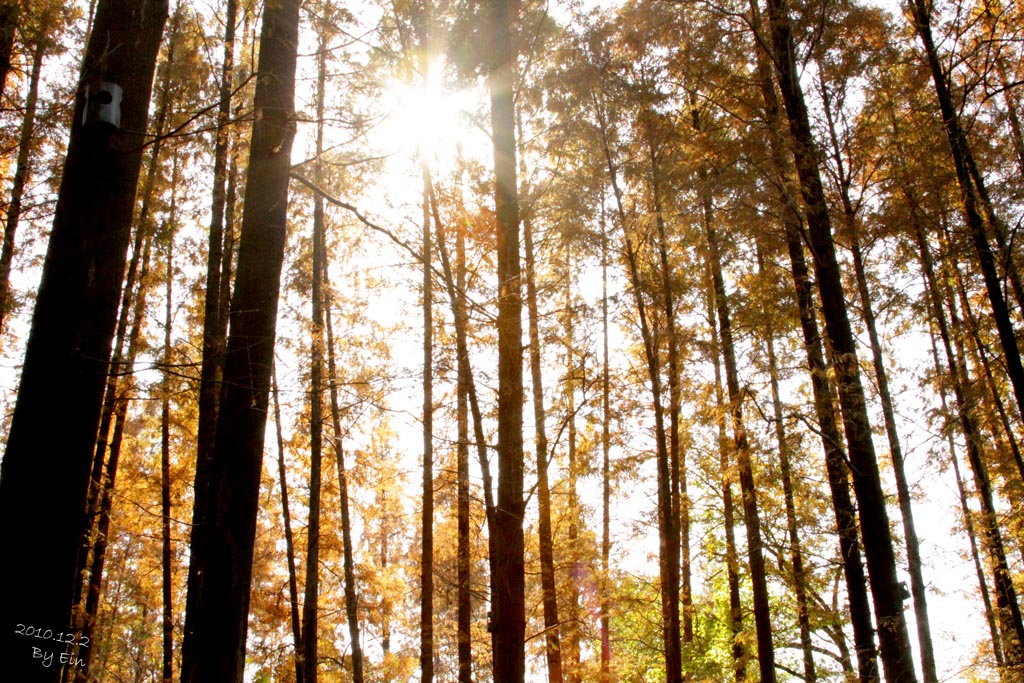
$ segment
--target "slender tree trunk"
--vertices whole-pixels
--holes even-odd
[[[164,381],[161,406],[161,477],[162,583],[163,611],[162,630],[163,660],[162,683],[171,683],[173,676],[173,578],[171,524],[172,505],[171,496],[170,438],[171,406],[172,329],[173,319],[174,234],[176,229],[176,196],[172,195],[169,223],[166,227],[166,263],[164,341],[163,363],[164,367]],[[175,160],[172,181],[176,186],[178,178],[177,158]]]
[[[205,565],[196,570],[206,574],[196,588],[199,592],[193,605],[194,629],[184,635],[194,646],[194,658],[183,671],[182,683],[240,683],[243,676],[254,541],[278,298],[286,232],[289,160],[294,131],[294,85],[299,13],[297,0],[283,0],[265,7],[254,106],[256,113],[250,149],[238,267],[231,308],[230,334],[224,363],[224,385],[214,441],[208,504],[199,533],[206,549]]]
[[[430,198],[429,176],[425,159],[421,162],[423,181],[423,215],[422,238],[423,258],[422,289],[423,327],[423,431],[421,532],[422,552],[420,572],[420,662],[421,682],[432,683],[434,674],[433,587],[434,540],[433,536],[434,496],[433,473],[433,358],[432,259]]]
[[[713,358],[715,385],[715,405],[722,492],[727,580],[729,596],[729,629],[732,637],[731,650],[735,681],[746,681],[747,652],[743,636],[743,611],[740,593],[740,570],[735,535],[735,525],[732,474],[733,469],[730,464],[726,420],[727,411],[721,373],[721,357],[716,307],[712,284],[707,292],[708,317],[711,339],[711,354]]]
[[[213,447],[220,396],[227,328],[227,307],[230,277],[222,277],[225,266],[230,268],[231,254],[230,249],[225,250],[225,214],[233,211],[227,192],[230,162],[229,157],[230,144],[231,88],[234,69],[234,52],[237,0],[225,0],[225,26],[214,159],[211,216],[209,233],[203,321],[203,342],[198,403],[197,447],[192,528],[190,539],[190,563],[185,611],[185,633],[191,633],[194,628],[194,601],[200,592],[199,585],[203,577],[200,570],[205,564],[205,550],[203,540],[204,515],[208,502]],[[182,650],[182,670],[191,668],[192,638],[184,638]],[[228,220],[227,231],[232,229]]]
[[[783,491],[792,566],[794,595],[797,606],[797,615],[804,669],[804,680],[808,683],[814,683],[817,679],[813,656],[809,608],[807,594],[807,572],[804,563],[796,515],[792,468],[779,385],[779,370],[774,341],[774,326],[769,313],[766,317],[765,343],[768,360],[776,441],[778,446],[781,480]],[[764,274],[764,262],[760,244],[757,245],[758,273]]]
[[[660,271],[661,302],[665,319],[667,338],[667,359],[669,403],[668,450],[671,496],[671,513],[674,535],[682,525],[682,515],[686,514],[688,527],[688,511],[681,511],[682,492],[680,486],[680,451],[679,416],[681,401],[680,381],[679,338],[676,322],[675,296],[668,256],[669,249],[661,193],[661,173],[659,151],[655,142],[652,126],[648,125],[645,130],[650,171],[649,181],[658,239],[658,252]],[[685,642],[692,641],[692,615],[684,611],[682,628]],[[690,599],[690,577],[682,575],[680,570],[681,594]],[[695,128],[699,129],[699,121],[695,119]]]
[[[300,618],[294,548],[284,454],[284,442],[275,363],[272,369],[272,390],[278,459],[279,484],[281,491],[281,497],[288,575],[290,611],[296,673],[296,683],[303,683],[301,623]]]
[[[758,75],[769,131],[769,145],[779,193],[785,239],[814,400],[814,407],[822,442],[826,470],[839,539],[839,547],[847,589],[854,643],[857,653],[857,671],[861,683],[876,683],[879,677],[869,597],[861,556],[857,514],[850,495],[849,472],[834,409],[836,398],[825,361],[814,303],[810,276],[804,254],[801,219],[794,192],[790,192],[791,174],[783,138],[783,118],[771,72],[770,55],[763,49],[758,51]],[[762,27],[757,3],[751,2],[751,8],[756,27]],[[841,628],[837,635],[842,638]]]
[[[948,426],[945,430],[950,461],[953,467],[965,530],[968,537],[972,560],[975,568],[987,624],[989,629],[994,659],[998,668],[1003,669],[1004,659],[989,589],[979,551],[972,513],[969,507],[967,491],[961,473],[952,431]],[[942,378],[948,372],[941,364],[934,332],[931,332],[932,354],[937,376]],[[939,390],[944,418],[948,421],[950,413],[947,400],[947,391],[945,385],[940,385]],[[925,286],[929,286],[926,281]]]
[[[899,586],[887,513],[858,366],[856,348],[847,312],[840,271],[832,238],[831,220],[820,177],[815,143],[797,73],[792,32],[784,0],[769,0],[769,18],[776,75],[789,121],[795,161],[806,209],[808,234],[827,334],[830,344],[856,497],[879,635],[881,656],[887,680],[891,683],[913,683],[916,679]]]
[[[602,202],[601,216],[602,332],[602,368],[601,383],[602,405],[601,432],[602,460],[602,519],[601,564],[602,571],[600,588],[601,594],[600,638],[601,642],[600,661],[601,683],[612,683],[612,656],[610,642],[610,626],[611,584],[610,569],[611,541],[610,527],[611,507],[611,464],[610,460],[611,442],[610,365],[608,283],[608,239],[606,227],[604,206]],[[684,560],[688,560],[688,535],[684,535]]]
[[[112,389],[113,427],[109,443],[109,457],[106,462],[105,478],[101,476],[96,506],[96,521],[84,611],[81,621],[81,635],[90,643],[95,637],[101,594],[104,567],[114,490],[128,409],[131,382],[129,377],[119,391]],[[143,244],[140,265],[138,290],[132,307],[131,328],[128,334],[127,351],[124,361],[125,368],[132,368],[139,349],[145,313],[147,285],[152,236],[148,234]],[[84,662],[75,672],[75,683],[85,683],[88,679],[91,662],[92,648],[86,647],[78,649],[78,655]]]
[[[498,235],[497,244],[498,311],[497,316],[498,350],[498,478],[497,505],[493,528],[495,559],[491,595],[494,618],[492,632],[494,678],[501,683],[521,683],[525,676],[525,593],[523,516],[524,511],[523,403],[519,205],[517,196],[515,122],[513,72],[515,55],[511,37],[514,18],[510,0],[492,0],[488,5],[492,54],[491,68],[487,78],[491,104],[491,126],[494,156],[495,208]]]
[[[563,678],[558,609],[554,565],[554,548],[551,524],[551,502],[548,475],[549,451],[545,424],[546,420],[541,367],[541,348],[532,219],[526,215],[523,219],[525,255],[525,275],[527,298],[530,365],[535,431],[535,442],[537,466],[538,534],[538,551],[540,562],[546,662],[549,683],[562,683]]]
[[[931,28],[931,7],[923,0],[914,0],[910,5],[914,27],[923,44],[930,69],[961,193],[961,200],[964,217],[981,269],[998,334],[1003,350],[1007,373],[1013,387],[1020,414],[1024,419],[1024,370],[1008,306],[1002,292],[994,254],[990,247],[988,233],[1000,230],[987,198],[987,193],[975,163],[970,147],[956,111],[950,87],[933,40]],[[1007,258],[1006,267],[1012,270],[1013,261]]]
[[[942,339],[962,430],[966,441],[966,449],[982,508],[980,518],[984,540],[992,568],[996,598],[996,617],[1000,628],[1004,661],[1010,680],[1017,680],[1024,665],[1024,627],[1001,536],[989,476],[981,451],[981,438],[964,389],[971,383],[966,370],[953,348],[953,330],[958,324],[955,309],[949,308],[950,319],[947,323],[946,313],[931,254],[921,225],[914,221],[915,235],[928,288],[929,302]]]
[[[452,310],[456,335],[457,370],[466,378],[466,387],[478,458],[481,468],[481,475],[484,492],[485,513],[489,530],[493,530],[495,523],[495,507],[492,482],[485,438],[483,428],[483,421],[469,359],[468,344],[468,322],[467,305],[464,286],[457,288],[456,277],[453,271],[447,247],[444,227],[441,221],[435,194],[428,174],[428,187],[435,227],[437,248],[442,264],[442,270]],[[491,532],[488,536],[489,553],[488,560],[492,575],[495,573],[494,560],[496,556],[494,549],[495,537]],[[462,240],[461,231],[457,239]]]
[[[311,348],[310,371],[310,461],[305,593],[303,602],[302,647],[303,680],[307,683],[316,683],[318,676],[318,628],[321,492],[322,479],[323,389],[323,348],[324,344],[323,281],[326,233],[323,196],[315,193],[314,198],[311,275]],[[322,29],[319,33],[317,57],[317,82],[315,98],[316,118],[314,177],[318,186],[323,182],[321,157],[323,153],[325,84],[326,80],[326,38]]]
[[[355,584],[354,551],[351,530],[351,520],[341,424],[339,401],[337,387],[338,379],[336,363],[329,275],[326,249],[320,267],[323,271],[324,288],[327,293],[325,323],[326,321],[330,397],[333,437],[332,443],[336,457],[338,471],[339,503],[342,528],[345,607],[352,653],[352,683],[363,683],[364,679],[362,646],[359,639],[358,601]]]
[[[758,505],[749,446],[742,411],[743,396],[740,391],[728,301],[726,297],[718,237],[710,211],[710,198],[705,197],[703,212],[709,259],[712,275],[720,336],[721,354],[725,365],[730,414],[733,423],[737,460],[737,470],[740,482],[752,586],[760,679],[764,683],[775,681],[775,666],[766,572],[763,553]]]
[[[457,366],[457,521],[458,527],[457,570],[457,636],[458,658],[458,683],[472,683],[472,642],[471,631],[472,621],[470,511],[469,450],[469,385],[471,380],[460,361]],[[461,230],[456,239],[456,287],[459,292],[465,292],[466,283],[465,240]]]
[[[869,287],[860,239],[857,212],[850,195],[851,178],[847,168],[832,112],[829,92],[823,77],[819,75],[821,91],[824,99],[824,109],[833,160],[837,174],[844,219],[851,250],[857,289],[861,304],[862,316],[868,333],[873,365],[894,472],[905,540],[918,639],[921,650],[921,666],[925,683],[938,683],[927,605],[927,585],[924,581],[919,541],[915,526],[910,488],[907,478],[904,458],[896,424],[894,405],[890,390]]]
[[[31,169],[30,156],[34,143],[34,135],[40,77],[44,55],[47,44],[45,40],[40,40],[32,50],[32,64],[29,79],[29,85],[19,140],[17,158],[0,255],[0,333],[3,329],[3,323],[13,304],[10,288],[10,276],[15,247],[15,241],[20,219],[25,188]],[[0,41],[2,37],[3,7],[0,5]]]
[[[106,60],[86,59],[83,68],[59,195],[0,476],[0,519],[19,521],[3,525],[2,540],[5,547],[34,549],[2,567],[0,581],[18,588],[0,603],[0,651],[6,653],[5,674],[14,680],[59,681],[59,667],[42,670],[33,659],[30,640],[15,634],[17,623],[30,623],[59,632],[69,628],[77,575],[79,551],[89,527],[86,511],[90,473],[116,323],[142,153],[136,132],[145,130],[158,48],[167,12],[167,0],[105,0],[98,8],[94,33],[102,33],[102,42],[91,41],[89,55],[110,55]],[[87,93],[92,92],[94,104],[100,81],[119,85],[125,94],[119,105],[121,128],[98,120],[87,110]],[[54,414],[61,414],[61,429],[50,428]],[[0,53],[0,69],[7,63]]]
[[[572,578],[566,598],[567,611],[566,618],[566,652],[568,660],[568,680],[572,683],[577,683],[581,681],[580,586],[587,570],[580,558],[579,541],[579,518],[580,512],[577,488],[577,480],[579,468],[577,439],[575,389],[577,381],[573,328],[574,322],[572,302],[572,272],[571,241],[565,238],[565,324],[564,333],[567,367],[564,388],[566,400],[567,440],[567,513],[568,517],[567,540],[568,561]],[[584,372],[581,365],[579,373]]]
[[[659,578],[661,598],[662,634],[665,656],[667,683],[682,683],[682,657],[681,653],[679,599],[680,595],[679,558],[680,545],[676,533],[672,499],[670,466],[662,400],[662,383],[660,361],[655,345],[642,290],[636,251],[630,236],[618,181],[618,172],[612,153],[608,136],[608,124],[600,102],[595,100],[602,145],[609,177],[616,203],[616,214],[623,231],[623,243],[634,300],[637,310],[652,396],[655,424],[657,471],[659,542]]]

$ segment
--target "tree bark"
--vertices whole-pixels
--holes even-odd
[[[857,290],[861,304],[862,316],[868,335],[872,359],[896,483],[898,500],[905,540],[918,639],[921,651],[922,672],[925,683],[938,683],[927,605],[927,585],[924,580],[919,541],[914,520],[912,501],[902,448],[895,420],[895,412],[870,292],[860,239],[856,208],[850,195],[851,178],[847,168],[832,112],[829,93],[823,77],[819,76],[825,106],[824,110],[838,182],[845,226],[850,244]]]
[[[792,567],[794,595],[797,607],[797,618],[803,659],[804,679],[807,683],[816,683],[817,677],[813,655],[807,587],[807,572],[804,563],[797,522],[790,450],[787,436],[779,383],[779,369],[774,340],[774,329],[770,311],[766,317],[765,343],[768,360],[775,432],[779,455],[780,473],[783,493]],[[764,273],[763,254],[759,243],[757,249],[759,275]]]
[[[172,194],[170,214],[167,226],[165,263],[166,270],[163,366],[164,376],[161,405],[161,518],[162,546],[162,596],[163,600],[162,639],[163,652],[162,683],[171,683],[173,676],[173,577],[171,523],[172,504],[171,495],[171,445],[170,441],[171,405],[172,330],[173,318],[174,236],[176,229],[176,195]],[[176,158],[171,182],[176,186],[178,178]]]
[[[473,381],[460,361],[457,365],[457,514],[458,535],[457,560],[457,627],[458,683],[472,683],[472,617],[470,517],[469,440],[469,383]],[[456,242],[456,278],[455,285],[458,291],[463,292],[466,286],[466,269],[464,236],[460,230]]]
[[[793,36],[784,0],[769,0],[769,20],[776,75],[788,117],[794,155],[806,211],[809,242],[814,259],[815,274],[832,355],[858,508],[875,614],[877,620],[883,668],[890,683],[914,683],[916,679],[901,598],[889,525],[859,371],[855,342],[849,322],[839,267],[832,238],[831,220],[820,177],[814,139],[810,128],[809,117],[797,74]]]
[[[515,56],[511,38],[514,17],[510,0],[492,0],[488,5],[492,54],[491,68],[487,80],[491,103],[491,127],[494,156],[495,200],[498,251],[497,258],[498,297],[497,331],[498,335],[498,483],[494,528],[495,573],[491,576],[493,616],[492,638],[494,678],[501,683],[522,683],[525,675],[525,583],[523,518],[524,514],[523,403],[520,247],[519,211],[517,192],[513,69]]]
[[[285,540],[291,623],[296,674],[296,683],[303,683],[301,623],[300,618],[294,548],[284,454],[284,443],[282,427],[279,394],[276,376],[276,362],[272,372],[272,392],[278,456],[278,469]]]
[[[527,215],[523,221],[524,235],[530,366],[535,430],[535,443],[537,466],[538,532],[538,552],[540,563],[546,661],[547,665],[548,683],[563,683],[561,644],[559,631],[560,625],[558,610],[554,564],[554,548],[551,524],[551,501],[548,475],[549,451],[545,424],[546,420],[541,367],[541,349],[532,220]]]
[[[717,231],[714,226],[710,206],[710,198],[705,197],[703,215],[719,330],[720,351],[725,366],[730,415],[733,423],[737,473],[740,481],[743,513],[747,540],[748,560],[753,591],[753,605],[760,674],[760,680],[764,683],[775,682],[775,666],[766,572],[762,544],[759,513],[749,445],[742,412],[743,395],[740,390],[728,302],[726,296]]]
[[[422,406],[423,416],[422,495],[421,530],[422,553],[420,567],[420,662],[421,682],[432,683],[434,675],[433,588],[434,543],[433,532],[434,501],[433,466],[433,355],[432,257],[429,173],[424,159],[422,164],[423,188],[423,218],[422,235],[423,260],[422,269],[423,355],[423,402]]]
[[[285,243],[290,153],[294,132],[294,86],[299,14],[297,0],[286,0],[268,5],[264,10],[254,107],[256,112],[250,149],[236,281],[232,299],[230,329],[224,367],[224,385],[214,441],[208,505],[202,527],[194,531],[202,536],[207,554],[193,606],[193,630],[186,630],[185,640],[194,644],[194,658],[183,672],[182,683],[240,683],[243,676],[254,541],[278,298]]]
[[[202,535],[196,532],[204,527],[204,516],[208,501],[212,454],[220,396],[227,328],[227,304],[230,294],[230,277],[222,277],[225,267],[230,268],[231,249],[225,250],[226,232],[230,231],[230,220],[225,231],[225,215],[233,213],[232,202],[228,202],[229,154],[230,145],[231,87],[234,70],[234,50],[237,9],[237,0],[226,0],[224,41],[219,91],[210,224],[208,240],[207,268],[204,292],[203,339],[198,405],[197,443],[192,530],[190,537],[190,563],[185,611],[185,633],[193,629],[193,608],[202,574],[198,573],[205,563],[205,550]],[[191,660],[191,639],[186,638],[182,650],[182,669],[189,668]]]
[[[3,0],[0,4],[0,98],[3,95],[8,74],[12,65],[11,60],[13,52],[15,35],[18,26],[20,10],[20,0]]]
[[[87,59],[83,67],[60,191],[0,477],[0,519],[19,521],[4,524],[1,540],[7,548],[32,548],[15,562],[5,563],[0,580],[18,589],[0,603],[0,651],[6,652],[5,673],[16,680],[59,681],[59,667],[40,671],[27,638],[14,634],[18,623],[36,624],[57,632],[69,629],[78,568],[78,553],[88,529],[86,510],[90,472],[116,322],[142,152],[136,132],[145,129],[158,47],[167,13],[167,0],[106,0],[98,7],[93,34],[102,33],[102,41],[90,41],[90,54],[107,59]],[[119,128],[86,115],[87,93],[91,90],[95,104],[100,81],[123,87]],[[61,429],[50,429],[53,414],[61,414]]]
[[[330,399],[333,434],[332,445],[335,453],[338,472],[339,502],[342,528],[345,606],[352,656],[352,683],[364,683],[363,654],[359,636],[358,601],[355,584],[354,553],[351,529],[351,520],[339,403],[337,387],[338,379],[336,363],[329,275],[326,249],[319,267],[323,270],[324,287],[327,294],[325,323],[326,321]]]

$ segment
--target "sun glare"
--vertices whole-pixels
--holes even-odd
[[[445,166],[445,159],[453,158],[456,147],[479,146],[482,133],[473,126],[469,113],[476,106],[476,95],[472,89],[450,90],[445,85],[443,56],[431,60],[425,77],[421,76],[412,82],[395,79],[389,85],[385,94],[385,101],[390,113],[383,132],[386,136],[384,144],[389,151],[400,155],[406,153],[422,155],[432,162],[439,161]]]

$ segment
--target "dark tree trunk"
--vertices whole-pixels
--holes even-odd
[[[731,325],[730,312],[724,284],[718,235],[713,222],[710,197],[704,199],[703,218],[708,248],[708,258],[711,271],[720,336],[720,351],[725,365],[730,415],[733,423],[737,462],[737,472],[739,476],[747,541],[748,557],[753,593],[753,603],[760,675],[762,683],[775,682],[775,666],[766,572],[762,544],[760,519],[749,445],[742,412],[743,396],[740,389]]]
[[[279,484],[281,489],[281,499],[288,573],[290,611],[296,673],[296,683],[303,683],[301,623],[300,618],[294,548],[284,454],[284,445],[279,396],[277,384],[276,365],[272,370],[272,389],[278,461]]]
[[[775,350],[774,327],[769,312],[766,318],[765,343],[768,360],[775,432],[779,456],[780,475],[782,484],[792,567],[794,595],[797,607],[797,617],[804,668],[804,680],[808,683],[816,683],[817,677],[813,655],[807,587],[807,576],[799,535],[796,514],[792,467],[790,459],[790,450],[780,394],[778,361]],[[757,250],[759,274],[764,274],[763,254],[759,243]]]
[[[432,683],[434,675],[433,572],[434,556],[433,519],[434,514],[433,447],[433,316],[431,220],[429,176],[425,160],[422,164],[423,188],[423,214],[422,239],[423,257],[422,290],[423,328],[423,430],[421,531],[422,553],[420,567],[420,664],[421,682]]]
[[[730,463],[726,421],[727,410],[721,374],[721,356],[717,318],[713,289],[709,288],[707,294],[708,316],[711,339],[711,351],[714,369],[714,389],[719,458],[722,492],[726,567],[729,598],[729,630],[732,638],[731,649],[735,681],[747,680],[747,652],[743,636],[743,611],[740,593],[740,570],[735,535],[735,509],[733,495],[733,477]]]
[[[847,590],[859,678],[862,683],[873,683],[879,680],[869,597],[861,557],[857,515],[850,496],[849,471],[834,410],[835,394],[825,361],[813,298],[811,281],[804,254],[800,211],[796,204],[796,193],[792,191],[790,164],[786,160],[782,114],[772,76],[769,56],[764,49],[758,51],[758,75],[769,131],[769,146],[783,221],[785,238],[814,400],[814,407],[822,441],[826,470],[839,539],[839,548]],[[751,7],[756,27],[762,27],[757,4],[752,2]],[[841,628],[837,633],[838,639],[843,637]]]
[[[109,387],[112,429],[109,440],[109,456],[106,461],[106,468],[97,479],[97,499],[95,505],[96,517],[88,584],[84,587],[86,592],[84,609],[81,620],[81,633],[89,642],[95,638],[99,608],[114,489],[129,404],[129,391],[131,384],[130,375],[123,386]],[[131,308],[131,328],[128,333],[127,352],[121,360],[128,369],[133,366],[139,349],[145,313],[147,284],[152,237],[148,233],[141,248],[141,256],[139,262],[138,290]],[[78,655],[84,662],[74,673],[75,683],[87,683],[91,664],[92,648],[86,647],[78,649]],[[107,444],[105,440],[101,452],[106,454]],[[124,318],[129,319],[126,311]]]
[[[172,504],[171,495],[171,445],[170,441],[171,409],[171,369],[173,360],[172,349],[174,250],[174,239],[176,215],[176,197],[172,195],[169,221],[165,228],[167,232],[165,261],[166,269],[163,365],[164,376],[161,405],[161,499],[162,563],[162,595],[163,601],[162,638],[163,654],[162,683],[171,683],[173,676],[173,577],[171,523]],[[172,182],[175,186],[178,180],[177,163],[175,159]]]
[[[240,683],[243,675],[255,532],[280,279],[286,231],[289,159],[294,132],[294,85],[299,16],[297,0],[283,0],[265,7],[254,106],[256,113],[250,150],[237,275],[231,307],[230,331],[224,365],[224,385],[214,441],[208,503],[199,533],[206,551],[205,564],[196,570],[203,574],[193,608],[193,630],[186,630],[185,639],[193,643],[193,659],[183,671],[182,683]]]
[[[341,424],[341,414],[337,389],[338,379],[336,364],[329,277],[327,253],[325,249],[320,266],[325,290],[327,294],[325,323],[326,321],[330,399],[333,435],[332,445],[335,453],[338,472],[339,502],[342,529],[345,608],[350,641],[353,683],[363,683],[364,679],[362,647],[359,636],[358,603],[355,582],[354,553],[351,529],[351,520]]]
[[[231,89],[234,67],[234,52],[237,0],[226,0],[225,27],[214,160],[211,215],[208,243],[206,282],[204,290],[203,341],[198,404],[197,446],[192,527],[190,543],[190,563],[185,611],[185,633],[193,631],[193,604],[199,594],[200,570],[205,564],[205,551],[202,534],[196,532],[204,526],[204,516],[208,500],[213,446],[221,388],[227,327],[227,307],[230,277],[222,277],[225,266],[230,267],[231,253],[230,248],[225,251],[225,214],[233,212],[227,194],[230,143]],[[182,650],[182,669],[190,668],[192,639],[186,638]]]
[[[494,155],[495,194],[498,251],[497,260],[498,292],[498,479],[497,502],[493,529],[495,557],[491,596],[494,616],[492,632],[494,678],[501,683],[522,683],[525,675],[525,592],[523,519],[524,509],[523,405],[521,293],[519,209],[517,196],[515,122],[513,90],[514,55],[511,37],[514,15],[510,0],[492,0],[488,6],[492,54],[491,68],[487,78],[491,102],[491,126]]]
[[[469,384],[471,380],[460,361],[457,365],[457,431],[458,435],[457,452],[457,523],[458,527],[457,568],[457,637],[458,659],[458,683],[472,683],[472,617],[470,512],[469,445]],[[459,292],[465,291],[466,281],[466,270],[464,236],[460,230],[456,245],[456,286]]]
[[[15,35],[18,26],[20,5],[20,0],[3,0],[0,4],[0,98],[5,91],[6,79],[11,67],[11,62],[13,51]]]
[[[324,342],[323,281],[326,235],[323,196],[314,194],[311,275],[311,347],[310,370],[310,459],[306,567],[302,630],[302,650],[303,678],[306,683],[316,683],[318,676],[318,629],[320,534],[323,435],[323,358]],[[316,125],[314,174],[315,182],[319,185],[323,182],[321,157],[323,153],[324,103],[326,76],[326,40],[321,29],[317,55],[317,81],[315,97]]]
[[[523,219],[524,235],[530,364],[535,430],[535,442],[537,466],[538,534],[538,553],[540,562],[546,662],[549,683],[562,683],[563,678],[558,609],[554,565],[554,550],[551,523],[551,501],[548,475],[549,453],[545,424],[546,416],[543,393],[541,348],[532,221],[528,216]]]
[[[36,624],[57,633],[71,627],[71,611],[77,577],[79,550],[89,527],[86,511],[90,472],[116,322],[142,152],[136,131],[145,130],[157,52],[167,13],[167,0],[107,0],[98,7],[94,31],[104,37],[90,46],[89,55],[113,55],[101,62],[90,58],[83,65],[62,181],[0,477],[0,519],[19,523],[4,523],[2,541],[7,548],[32,548],[15,562],[5,563],[0,577],[7,586],[18,586],[0,604],[0,650],[6,654],[5,675],[15,680],[58,681],[59,667],[43,670],[33,658],[30,639],[14,634],[17,623]],[[114,83],[124,89],[120,107],[120,128],[87,115],[87,93],[91,90],[95,104],[100,82]],[[61,429],[50,428],[54,414],[61,414]]]
[[[857,289],[861,304],[862,316],[868,334],[872,360],[894,472],[905,540],[918,638],[921,650],[922,673],[925,683],[938,683],[927,605],[927,586],[923,577],[920,547],[913,515],[913,508],[902,448],[896,424],[894,406],[888,382],[888,374],[885,366],[860,240],[857,211],[850,194],[850,187],[853,181],[847,168],[832,112],[829,92],[823,77],[819,76],[825,106],[824,110],[831,147],[831,153],[837,175],[844,222],[852,256]]]
[[[1003,350],[1007,373],[1013,387],[1020,414],[1024,419],[1024,370],[1009,310],[1001,289],[1001,282],[989,241],[989,231],[998,234],[1000,229],[988,200],[987,193],[956,110],[949,84],[932,37],[930,5],[923,0],[914,0],[910,4],[914,27],[923,45],[932,76],[961,195],[961,202],[965,220],[981,269],[998,334]],[[1006,265],[1014,276],[1013,262],[1007,253]]]
[[[1002,638],[1002,654],[1011,680],[1018,678],[1024,666],[1024,627],[999,527],[988,470],[981,453],[982,440],[967,395],[966,387],[970,386],[970,379],[963,363],[963,353],[957,354],[953,346],[958,322],[954,307],[948,307],[949,319],[947,320],[942,291],[934,269],[932,257],[921,225],[915,221],[915,236],[928,288],[929,303],[942,340],[961,425],[965,440],[968,460],[975,479],[975,483],[982,508],[980,518],[984,540],[992,568],[996,598],[995,614]]]
[[[636,305],[652,397],[654,415],[657,459],[657,489],[659,536],[659,583],[661,598],[662,638],[664,647],[667,683],[682,683],[682,658],[680,638],[680,591],[679,558],[680,549],[673,510],[669,456],[662,401],[662,383],[660,361],[655,345],[643,293],[636,252],[627,224],[617,169],[610,146],[608,124],[600,102],[595,102],[601,140],[609,177],[616,203],[616,214],[623,233],[623,244],[634,301]]]
[[[601,221],[602,325],[602,364],[601,387],[602,402],[601,433],[602,457],[602,519],[601,562],[602,572],[600,588],[600,636],[601,648],[600,661],[601,683],[611,683],[610,608],[610,565],[611,543],[610,525],[611,509],[611,463],[610,459],[611,443],[610,367],[608,277],[608,242],[604,206],[602,205]],[[684,559],[688,558],[688,534],[684,539]]]
[[[820,177],[815,143],[809,123],[809,117],[797,74],[793,36],[784,0],[769,0],[769,18],[776,75],[789,121],[795,160],[806,211],[809,243],[814,259],[815,272],[836,379],[856,497],[880,642],[880,651],[887,680],[891,683],[914,683],[916,678],[900,592],[888,519],[857,360],[856,345],[849,322],[839,267],[832,238],[831,220]]]
[[[10,276],[15,247],[15,241],[21,215],[25,187],[30,173],[30,154],[34,145],[34,134],[40,77],[46,42],[41,40],[32,51],[32,64],[29,80],[29,89],[26,97],[25,106],[18,146],[18,151],[2,245],[0,252],[0,333],[2,333],[4,320],[12,308],[13,302],[10,290]],[[3,8],[0,6],[0,40],[2,40],[2,16]]]

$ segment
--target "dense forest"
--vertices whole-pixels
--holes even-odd
[[[1024,682],[1024,275],[1024,107],[1024,6],[1015,0],[449,0],[0,0],[0,403],[4,444],[0,485],[0,679],[21,683],[434,682],[639,683],[698,681]]]

